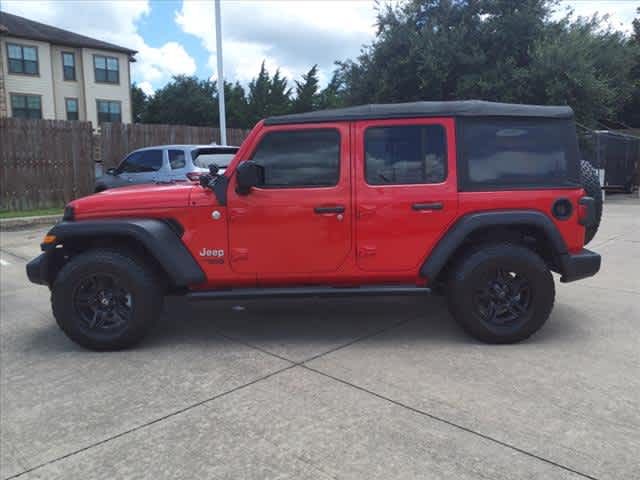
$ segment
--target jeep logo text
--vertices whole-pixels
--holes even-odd
[[[224,250],[222,249],[208,249],[204,248],[200,251],[199,255],[202,257],[224,257]]]

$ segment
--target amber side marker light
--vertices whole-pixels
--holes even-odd
[[[56,239],[56,236],[54,235],[45,235],[45,236],[42,242],[44,244],[50,244],[55,243]]]

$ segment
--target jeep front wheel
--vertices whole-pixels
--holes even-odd
[[[550,314],[554,303],[555,291],[553,278],[545,262],[534,252],[522,246],[504,243],[479,247],[469,252],[454,268],[450,279],[449,308],[456,321],[472,336],[486,343],[513,343],[526,339],[543,326]]]
[[[61,270],[57,276],[52,288],[52,307],[57,323],[70,339],[87,348],[95,350],[114,350],[126,348],[133,345],[141,340],[161,311],[163,296],[152,270],[131,255],[110,250],[90,250],[71,259]]]

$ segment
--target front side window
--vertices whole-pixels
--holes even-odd
[[[154,172],[160,170],[162,167],[162,150],[143,150],[131,154],[123,161],[118,170],[121,172],[130,173],[135,173]]]
[[[99,125],[105,122],[121,122],[121,107],[120,102],[116,101],[101,100],[97,100],[98,121]]]
[[[264,183],[261,187],[283,188],[290,187],[325,187],[337,185],[339,178],[340,156],[340,136],[337,130],[329,129],[311,129],[307,130],[269,132],[264,136],[253,155],[252,160],[264,167]]]
[[[95,82],[112,83],[116,84],[119,83],[119,64],[117,58],[97,55],[94,55],[94,60]]]
[[[39,73],[37,47],[24,45],[13,44],[7,43],[7,52],[9,73],[13,73],[31,75],[38,75]]]
[[[10,94],[11,99],[12,117],[19,118],[40,119],[42,118],[41,97],[37,95]]]
[[[462,162],[460,176],[463,189],[472,190],[563,186],[577,180],[577,145],[574,126],[569,120],[538,119],[468,118],[462,122]]]
[[[75,98],[66,98],[65,100],[66,112],[67,120],[79,120],[78,107],[78,100]]]
[[[75,56],[73,52],[62,52],[63,72],[63,76],[64,80],[72,81],[76,80],[76,75]]]
[[[170,166],[172,170],[184,168],[186,166],[185,155],[184,150],[169,150],[168,152],[169,156],[169,160]]]
[[[370,185],[416,184],[428,184],[444,182],[446,175],[446,139],[444,126],[438,125],[412,125],[410,126],[394,126],[372,127],[368,128],[365,133],[365,174],[366,182]]]

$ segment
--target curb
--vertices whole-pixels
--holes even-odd
[[[0,230],[5,231],[25,229],[35,226],[44,225],[53,225],[62,219],[61,215],[47,215],[43,216],[20,217],[0,219]]]

